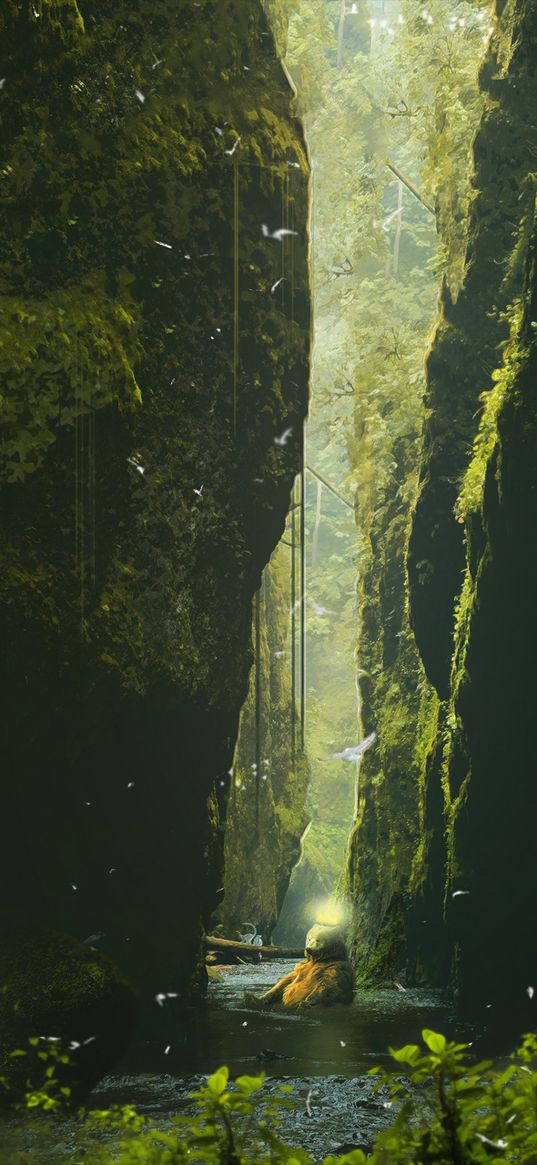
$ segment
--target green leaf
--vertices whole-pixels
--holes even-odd
[[[406,1045],[399,1049],[389,1048],[391,1057],[398,1062],[414,1064],[420,1055],[420,1050],[418,1046],[414,1045]]]
[[[431,1051],[437,1054],[440,1054],[445,1051],[447,1044],[446,1038],[444,1036],[429,1029],[423,1029],[421,1034],[424,1042]]]
[[[227,1067],[223,1066],[217,1070],[214,1074],[210,1076],[207,1082],[207,1086],[212,1095],[217,1097],[221,1096],[225,1089],[228,1081],[229,1071]]]
[[[252,1076],[244,1075],[236,1079],[236,1084],[244,1095],[248,1096],[255,1091],[259,1090],[262,1086],[265,1080],[265,1073],[263,1072],[258,1076]]]

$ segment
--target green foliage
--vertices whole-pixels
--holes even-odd
[[[408,1065],[408,1076],[404,1081],[377,1071],[380,1085],[388,1089],[392,1098],[401,1098],[403,1102],[394,1125],[377,1139],[372,1159],[376,1163],[430,1162],[435,1165],[477,1165],[492,1159],[508,1162],[534,1162],[537,1149],[537,1126],[535,1100],[537,1081],[537,1035],[526,1034],[520,1047],[511,1057],[507,1066],[497,1068],[489,1061],[474,1062],[468,1054],[469,1045],[449,1041],[439,1033],[424,1028],[422,1036],[426,1048],[425,1052],[414,1044],[390,1052],[397,1064]],[[422,1091],[426,1107],[416,1098],[415,1085]]]
[[[342,1155],[325,1157],[323,1165],[419,1165],[484,1165],[492,1159],[511,1165],[533,1165],[537,1152],[537,1035],[528,1033],[515,1053],[500,1067],[471,1056],[470,1045],[447,1040],[442,1034],[425,1028],[422,1033],[423,1047],[414,1044],[390,1050],[394,1065],[391,1073],[377,1068],[370,1071],[387,1111],[393,1107],[396,1114],[388,1127],[378,1134],[368,1156],[359,1148]],[[76,1148],[88,1165],[173,1165],[188,1161],[212,1165],[252,1165],[265,1161],[277,1165],[311,1165],[311,1155],[282,1139],[282,1122],[294,1106],[289,1085],[264,1090],[265,1075],[239,1077],[231,1083],[227,1067],[220,1067],[191,1097],[194,1112],[173,1118],[171,1127],[163,1132],[138,1115],[132,1106],[90,1112],[76,1130]],[[57,1152],[56,1161],[65,1159]]]

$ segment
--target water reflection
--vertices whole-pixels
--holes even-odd
[[[212,982],[205,1002],[177,1017],[170,1017],[169,1028],[163,1027],[161,1042],[152,1041],[140,1045],[132,1051],[121,1069],[130,1072],[165,1072],[180,1076],[210,1072],[223,1063],[228,1065],[232,1074],[255,1073],[263,1069],[270,1075],[301,1076],[339,1075],[346,1078],[365,1073],[376,1062],[389,1063],[388,1047],[419,1041],[422,1027],[435,1027],[450,1035],[453,1022],[446,1000],[440,993],[421,989],[411,989],[405,992],[387,989],[364,992],[358,995],[353,1005],[314,1009],[305,1012],[254,1010],[244,1002],[244,991],[263,992],[278,978],[292,969],[294,963],[277,962],[224,968],[221,982]]]

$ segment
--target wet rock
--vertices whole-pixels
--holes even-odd
[[[70,1064],[57,1067],[58,1083],[71,1088],[71,1099],[77,1103],[88,1094],[98,1079],[111,1069],[123,1054],[134,1026],[137,1012],[137,995],[111,961],[96,951],[65,935],[46,930],[34,934],[4,929],[0,954],[0,1074],[4,1080],[4,1087],[0,1089],[0,1105],[8,1106],[21,1100],[27,1091],[40,1088],[44,1082],[47,1063],[40,1057],[54,1044],[63,1049],[69,1048]],[[38,1046],[29,1045],[29,1039],[41,1037]],[[25,1054],[13,1056],[14,1050]]]

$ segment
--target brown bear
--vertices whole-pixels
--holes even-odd
[[[352,965],[348,960],[342,933],[339,927],[316,924],[308,932],[305,943],[305,960],[297,964],[293,971],[281,979],[257,1000],[265,1005],[282,1004],[289,1007],[308,1007],[317,1005],[348,1004],[352,1002],[354,991],[354,977]]]

